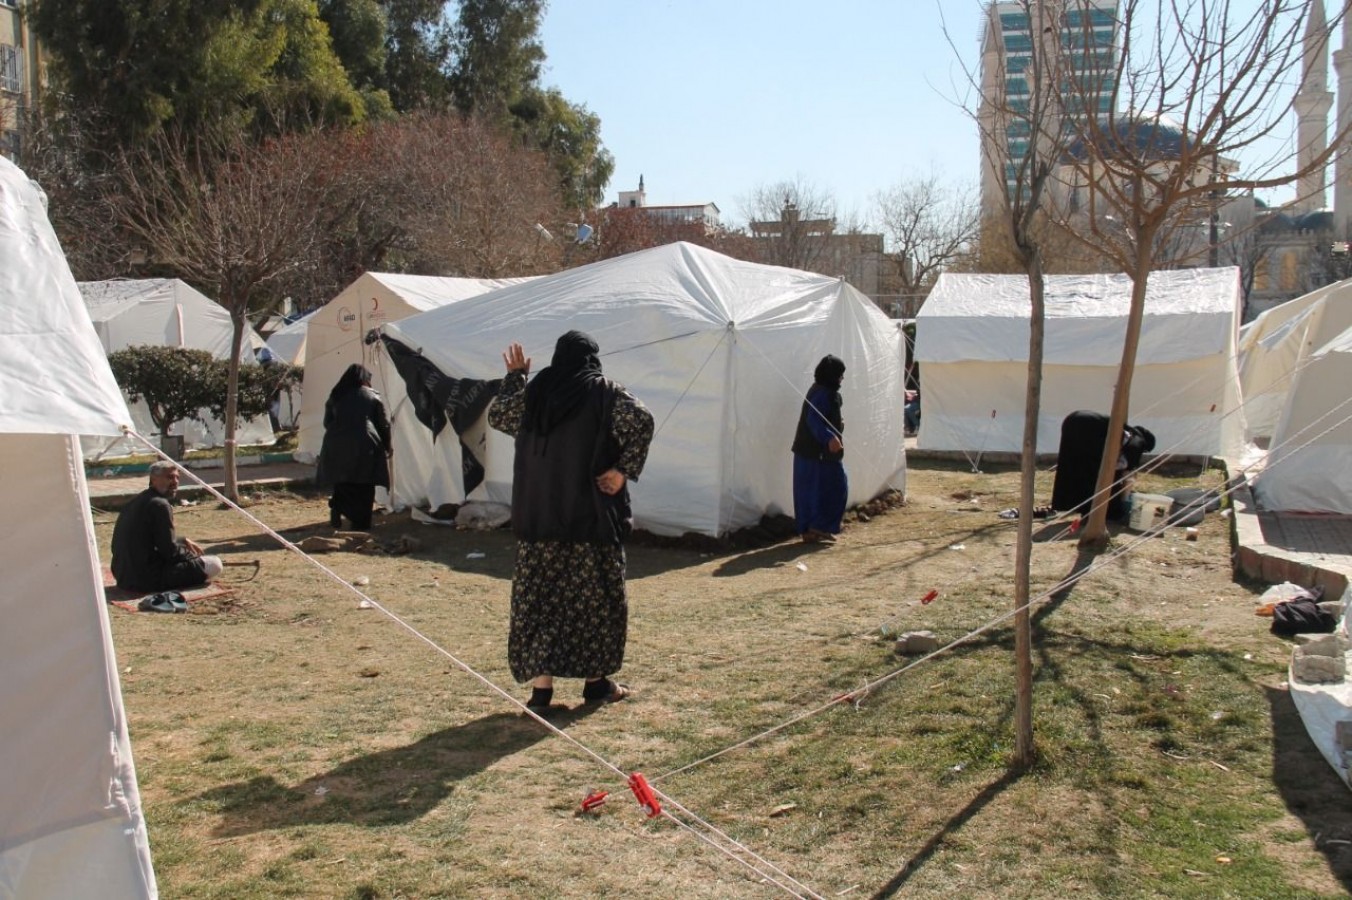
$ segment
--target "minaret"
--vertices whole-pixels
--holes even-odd
[[[1002,29],[996,10],[996,2],[989,2],[987,6],[987,19],[984,29],[981,63],[980,99],[977,117],[981,158],[981,209],[983,218],[1001,217],[1007,207],[1004,166],[1008,156],[1006,128],[1006,116],[1001,114],[998,104],[1003,103],[1005,78]]]
[[[1343,15],[1342,20],[1342,44],[1340,49],[1333,54],[1334,66],[1337,73],[1337,134],[1348,134],[1352,126],[1352,16]],[[1348,222],[1352,212],[1352,157],[1342,152],[1335,162],[1334,196],[1335,234],[1338,239],[1346,239],[1348,235]]]
[[[1328,117],[1334,96],[1328,90],[1328,65],[1329,37],[1323,0],[1311,3],[1304,36],[1301,85],[1293,101],[1298,114],[1297,163],[1301,170],[1307,169],[1327,148]],[[1326,166],[1317,166],[1299,179],[1296,199],[1291,209],[1297,215],[1323,209],[1326,203]],[[1345,77],[1340,64],[1340,79]]]

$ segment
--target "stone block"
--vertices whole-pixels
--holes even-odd
[[[908,632],[899,636],[895,645],[895,650],[898,654],[914,656],[927,654],[936,651],[939,646],[936,636],[930,631],[920,631],[916,632]]]
[[[1319,635],[1310,635],[1312,639],[1296,649],[1296,655],[1335,657],[1343,656],[1344,649],[1336,635],[1330,634],[1323,634]]]
[[[1334,657],[1306,654],[1302,652],[1308,647],[1298,648],[1293,659],[1292,676],[1297,682],[1307,684],[1331,684],[1343,682],[1345,675],[1345,660],[1342,656]]]
[[[1340,720],[1335,723],[1335,734],[1338,746],[1345,753],[1352,752],[1352,720]]]

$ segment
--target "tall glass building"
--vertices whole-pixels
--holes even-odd
[[[1068,116],[1110,117],[1113,111],[1118,61],[1118,0],[1029,0],[1025,2],[995,2],[989,3],[982,39],[982,109],[980,117],[983,145],[982,207],[985,215],[997,213],[1016,189],[1017,164],[1029,150],[1030,123],[1019,115],[1028,111],[1030,100],[1029,69],[1037,41],[1044,41],[1044,58],[1056,58],[1075,88],[1059,85],[1066,95],[1061,106]],[[1063,130],[1073,130],[1073,121],[1062,122]]]

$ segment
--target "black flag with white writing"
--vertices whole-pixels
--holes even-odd
[[[484,380],[450,377],[424,356],[395,339],[382,335],[382,339],[392,362],[404,382],[409,400],[416,416],[432,433],[434,442],[448,422],[459,438],[461,448],[463,489],[466,497],[483,482],[485,471],[482,461],[485,450],[487,431],[483,416],[490,402],[500,389],[502,379]]]

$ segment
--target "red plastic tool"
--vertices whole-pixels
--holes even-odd
[[[661,807],[655,792],[641,773],[634,773],[629,776],[628,783],[640,806],[646,810],[649,818],[655,817],[661,814]]]
[[[933,589],[921,598],[921,605],[927,605],[933,601],[938,597],[938,593],[937,589]]]
[[[608,791],[599,790],[588,795],[581,803],[581,811],[586,812],[593,811],[604,805],[608,796]]]

